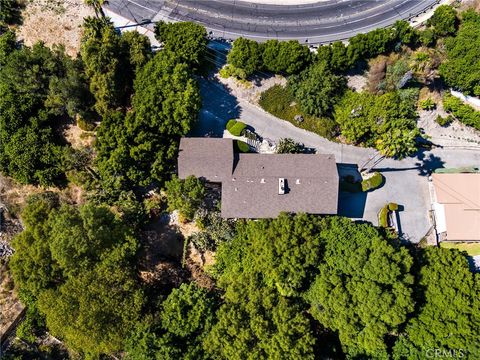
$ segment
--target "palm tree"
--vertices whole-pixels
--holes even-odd
[[[391,131],[383,133],[376,143],[377,152],[366,162],[362,165],[360,171],[363,172],[369,172],[382,161],[387,157],[392,158],[401,159],[413,153],[417,150],[417,144],[416,140],[419,135],[418,129],[398,129],[398,128]]]
[[[108,3],[108,0],[84,0],[85,4],[94,8],[95,13],[97,17],[100,17],[105,18],[105,14],[102,8],[103,5]]]

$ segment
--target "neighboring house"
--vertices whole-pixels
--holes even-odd
[[[431,175],[434,189],[433,200],[433,208],[435,215],[436,230],[442,240],[447,241],[480,241],[480,173],[436,173]]]
[[[278,154],[234,153],[233,139],[205,138],[181,138],[178,162],[178,176],[183,179],[191,175],[213,182],[222,183],[222,201],[221,212],[223,218],[272,218],[277,216],[282,212],[318,214],[337,214],[339,179],[334,155],[316,154]]]

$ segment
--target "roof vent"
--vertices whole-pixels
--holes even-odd
[[[260,182],[261,184],[265,184],[266,182],[264,178],[262,178]]]
[[[296,185],[300,185],[301,183],[300,184],[300,179],[296,179]]]
[[[281,195],[285,194],[285,179],[283,178],[279,178],[279,185],[278,194]]]

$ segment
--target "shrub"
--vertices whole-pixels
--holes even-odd
[[[378,188],[382,185],[384,177],[379,172],[375,172],[372,176],[368,178],[363,180],[361,183],[361,190],[365,192],[373,190]]]
[[[230,64],[226,64],[219,72],[220,77],[225,78],[234,77],[238,79],[246,79],[247,77],[246,73],[243,69],[237,68]]]
[[[480,131],[480,111],[477,111],[469,105],[465,104],[459,99],[450,94],[446,93],[443,98],[444,109],[449,112],[453,114],[458,120],[466,125],[471,126]]]
[[[446,117],[445,118],[440,115],[438,115],[435,120],[440,126],[446,126],[452,122],[453,121],[453,117],[450,115],[449,115]]]
[[[226,128],[229,132],[230,130],[237,122],[238,121],[234,119],[230,119],[227,123],[226,126]]]
[[[436,105],[434,101],[430,98],[428,98],[420,102],[420,107],[424,110],[431,110],[435,109]]]
[[[235,122],[233,123],[231,119],[227,124],[227,130],[234,136],[241,136],[246,128],[246,124],[240,121],[232,120]]]
[[[397,211],[398,209],[398,204],[396,203],[389,203],[388,206],[388,210],[391,211]]]
[[[242,153],[246,153],[250,152],[250,146],[246,143],[242,141],[238,140],[236,140],[235,143],[235,147],[237,151]]]
[[[80,129],[86,131],[91,131],[95,130],[96,126],[95,124],[87,121],[82,118],[79,117],[77,120],[77,124]]]
[[[378,215],[379,225],[380,226],[384,228],[387,228],[388,226],[388,220],[389,210],[388,205],[385,205],[380,211]]]

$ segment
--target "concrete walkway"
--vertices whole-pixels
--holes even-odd
[[[378,225],[377,213],[387,202],[395,202],[402,206],[403,210],[399,213],[401,228],[404,238],[417,243],[427,232],[431,226],[429,218],[430,200],[428,185],[428,176],[433,169],[441,167],[455,167],[480,165],[480,150],[458,149],[435,149],[431,151],[421,151],[414,156],[402,160],[384,159],[375,170],[380,171],[386,179],[385,184],[382,188],[367,194],[340,194],[340,214],[357,219],[363,219]],[[216,136],[222,136],[225,124],[231,118],[239,118],[252,127],[260,136],[277,141],[281,138],[289,137],[308,146],[316,149],[320,153],[334,154],[341,170],[343,166],[362,165],[369,157],[375,153],[374,149],[363,148],[331,142],[315,134],[296,127],[267,113],[257,106],[231,95],[221,84],[201,79],[200,83],[203,96],[204,106],[201,113],[199,125],[192,134],[196,136],[203,136],[207,133]]]

